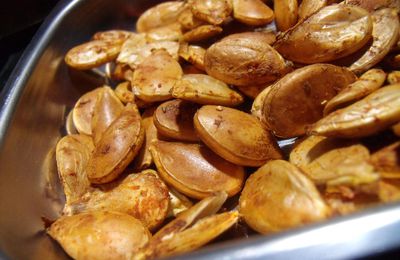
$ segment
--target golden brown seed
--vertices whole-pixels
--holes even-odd
[[[127,40],[130,36],[134,34],[133,32],[122,30],[111,30],[107,31],[104,31],[98,32],[93,35],[93,39],[96,40],[111,41],[114,43],[118,43],[123,44],[125,40]]]
[[[161,3],[147,10],[141,15],[137,21],[136,26],[136,30],[140,33],[149,31],[149,30],[176,22],[181,12],[186,9],[185,3],[181,1],[166,1],[168,2]]]
[[[182,253],[190,248],[193,250],[202,244],[214,238],[218,232],[215,232],[222,229],[219,221],[214,222],[217,219],[221,219],[220,215],[214,215],[221,207],[226,200],[227,196],[226,192],[218,192],[200,201],[185,211],[180,214],[156,233],[146,247],[139,251],[136,255],[138,259],[150,259],[164,255]],[[233,219],[235,223],[237,220],[237,213],[232,211],[233,218],[224,216],[222,219]],[[195,236],[199,236],[203,226],[208,231],[198,239],[192,237]],[[211,226],[206,225],[210,222]],[[227,223],[224,221],[221,223]],[[228,226],[230,221],[228,221]]]
[[[119,64],[125,64],[129,65],[132,69],[135,69],[137,65],[141,63],[141,62],[145,56],[142,54],[143,55],[138,55],[138,51],[136,50],[140,50],[142,49],[146,46],[147,42],[146,38],[146,34],[142,33],[140,34],[134,34],[129,37],[124,43],[121,48],[121,51],[116,60]],[[145,55],[148,56],[149,54]]]
[[[101,138],[102,135],[114,120],[119,116],[123,109],[123,105],[114,92],[110,87],[103,87],[101,91],[98,94],[96,104],[93,111],[93,116],[91,121],[92,129],[92,135],[94,143],[97,144]]]
[[[289,161],[301,169],[308,165],[316,159],[334,149],[346,147],[355,144],[355,142],[351,140],[331,138],[320,136],[309,136],[297,140],[291,152],[290,151]]]
[[[167,217],[172,217],[170,216],[176,217],[182,212],[186,211],[187,210],[194,205],[193,204],[186,196],[179,192],[175,189],[171,187],[168,187],[169,189],[170,203],[169,212]]]
[[[142,124],[145,131],[145,139],[143,144],[140,150],[138,155],[134,158],[134,169],[138,171],[143,170],[148,168],[152,165],[153,161],[149,148],[153,140],[158,140],[158,133],[157,129],[154,124],[153,115],[156,107],[151,107],[146,109],[142,115]]]
[[[199,199],[205,198],[218,191],[226,191],[230,197],[236,194],[241,190],[244,180],[244,171],[243,167],[238,166],[226,161],[214,153],[205,146],[197,144],[191,144],[156,141],[151,145],[150,150],[159,173],[164,181],[188,197]]]
[[[56,150],[56,157],[58,173],[66,198],[66,205],[68,205],[72,202],[78,199],[90,189],[90,184],[85,171],[86,165],[94,148],[93,142],[90,136],[82,135],[69,135],[64,137],[57,143]]]
[[[254,26],[258,26],[265,25],[273,21],[274,17],[274,13],[273,10],[260,0],[232,0],[233,8],[233,15],[235,19],[245,24]]]
[[[191,10],[194,16],[197,18],[213,25],[219,25],[223,23],[230,15],[232,11],[232,7],[230,1],[226,0],[195,0],[197,1],[192,1],[191,6]]]
[[[399,19],[397,13],[394,9],[387,8],[376,11],[372,13],[373,28],[372,33],[373,41],[371,45],[367,51],[356,61],[349,67],[353,72],[357,73],[361,73],[371,68],[377,64],[388,54],[392,47],[396,45],[399,36],[400,28],[400,24]]]
[[[285,31],[289,29],[295,25],[297,21],[298,17],[298,5],[297,0],[275,0],[274,3],[274,8],[275,20],[277,27],[280,31]]]
[[[343,109],[338,110],[328,115],[309,127],[308,133],[318,135],[346,138],[361,137],[368,136],[376,133],[388,127],[396,122],[400,122],[400,84],[394,84],[379,89],[363,99]]]
[[[378,190],[379,198],[382,202],[392,202],[399,201],[400,199],[400,181],[397,179],[384,179],[379,182]]]
[[[259,31],[255,32],[251,31],[253,32],[247,32],[237,33],[231,34],[225,37],[224,36],[224,40],[236,40],[240,41],[244,39],[249,39],[247,40],[252,41],[254,40],[256,42],[261,41],[270,45],[272,45],[276,40],[276,36],[274,32],[270,31]]]
[[[199,46],[191,45],[186,44],[188,43],[181,43],[179,50],[179,56],[183,58],[185,60],[192,64],[197,68],[203,71],[205,70],[204,63],[204,58],[206,50],[203,48]]]
[[[280,159],[282,156],[276,141],[273,137],[256,118],[239,110],[220,106],[213,106],[207,105],[198,110],[194,118],[194,126],[201,140],[216,153],[228,161],[239,165],[248,166],[259,166],[272,159]]]
[[[328,4],[328,1],[326,0],[302,0],[300,4],[298,10],[299,19],[301,19],[302,20],[307,18],[324,7]]]
[[[201,25],[187,32],[183,35],[183,40],[187,42],[196,42],[206,40],[215,36],[221,33],[223,29],[221,27],[213,25]]]
[[[147,58],[156,50],[163,50],[168,52],[174,59],[178,60],[179,43],[174,41],[162,41],[147,43],[146,39],[144,34],[138,34],[126,40],[122,47],[121,52],[117,59],[117,63],[128,64],[131,69],[135,69]]]
[[[189,30],[191,30],[201,25],[204,25],[205,22],[195,17],[194,16],[190,8],[186,8],[180,15],[179,14],[178,21],[184,29]]]
[[[135,103],[135,97],[132,91],[131,85],[129,81],[125,81],[117,85],[114,91],[116,95],[122,103],[126,104],[129,103]]]
[[[95,40],[77,46],[68,51],[65,57],[65,62],[70,66],[76,69],[83,70],[94,68],[104,64],[113,60],[117,57],[121,49],[121,46],[118,42],[116,43],[109,41]]]
[[[102,88],[96,88],[96,89],[86,93],[80,97],[74,107],[73,112],[73,116],[72,114],[74,124],[79,133],[88,135],[92,135],[92,119],[94,110],[97,100],[98,95],[102,90]]]
[[[167,237],[173,236],[173,235],[183,231],[193,224],[197,221],[205,217],[213,215],[219,211],[224,203],[228,199],[227,193],[222,191],[223,192],[217,192],[201,200],[187,210],[178,215],[175,219],[168,223],[155,234],[150,244],[160,242]]]
[[[228,106],[235,106],[241,104],[243,101],[243,97],[238,93],[232,89],[228,87],[225,83],[210,76],[202,74],[185,74],[181,79],[177,81],[172,90],[172,96],[177,98],[190,101],[201,104],[223,105]]]
[[[187,141],[200,141],[195,131],[193,124],[193,117],[199,107],[195,104],[189,102],[177,99],[168,101],[158,106],[158,107],[155,111],[153,118],[154,124],[158,131],[162,135],[176,140]]]
[[[326,62],[338,59],[349,55],[355,52],[365,45],[371,37],[372,29],[372,19],[367,11],[359,7],[342,5],[332,5],[323,8],[285,33],[282,37],[277,40],[274,46],[279,53],[284,57],[292,61],[307,64],[311,64],[319,62]]]
[[[104,190],[96,190],[83,196],[80,200],[76,201],[71,205],[72,213],[74,214],[82,212],[95,211],[104,211],[104,210],[120,212],[130,215],[141,221],[146,228],[153,230],[163,222],[167,215],[169,207],[169,192],[167,187],[158,177],[156,172],[152,170],[146,170],[136,174],[131,174],[118,183],[112,184],[112,187]]]
[[[149,231],[144,227],[140,221],[128,215],[116,212],[102,211],[83,213],[72,216],[63,216],[53,223],[47,232],[51,237],[59,242],[65,251],[74,259],[131,259],[134,255],[135,251],[143,247],[149,242],[151,235]]]
[[[271,90],[264,100],[262,111],[267,125],[274,135],[286,138],[304,135],[306,126],[322,118],[324,105],[340,91],[344,87],[355,81],[355,75],[347,69],[327,64],[314,64],[298,69],[282,78],[273,85]]]
[[[359,144],[351,146],[333,149],[316,158],[306,166],[302,167],[304,171],[313,182],[318,185],[324,184],[328,186],[334,186],[343,185],[353,187],[360,185],[376,182],[379,178],[379,176],[375,171],[373,166],[369,163],[370,155],[367,148]]]
[[[321,197],[312,181],[307,178],[299,169],[287,162],[282,160],[274,160],[269,162],[259,169],[248,178],[239,200],[239,211],[248,225],[255,230],[264,234],[280,231],[318,221],[326,219],[330,214],[330,210]]]
[[[181,26],[178,22],[149,30],[146,34],[146,39],[148,42],[167,41],[179,41],[182,37],[182,33]]]
[[[131,81],[133,75],[133,71],[129,65],[125,64],[117,63],[113,69],[110,73],[109,77],[114,80],[127,81]]]
[[[361,7],[371,12],[375,11],[379,9],[390,7],[399,9],[400,5],[400,2],[397,0],[349,0],[345,0],[344,2],[345,4],[354,5]]]
[[[342,189],[335,192],[325,192],[324,199],[331,209],[334,215],[348,215],[348,214],[378,205],[380,201],[379,197],[375,194],[359,193],[352,193],[352,191],[349,192]],[[342,194],[343,192],[350,193],[345,195]]]
[[[145,249],[145,253],[146,257],[152,259],[161,257],[170,256],[181,254],[195,250],[206,244],[227,230],[236,223],[238,222],[239,218],[238,212],[227,212],[210,216],[199,220],[192,226],[172,236],[167,237],[160,242],[151,242]]]
[[[265,99],[268,94],[272,88],[270,87],[272,86],[268,86],[261,92],[260,92],[254,100],[252,106],[251,110],[251,114],[257,118],[258,119],[266,126],[266,121],[263,117],[263,113],[262,110],[264,102]]]
[[[162,49],[155,51],[140,64],[134,72],[134,73],[131,85],[137,89],[137,97],[147,102],[163,101],[166,100],[171,99],[171,90],[176,81],[182,77],[183,72],[178,62],[170,56],[168,52]]]
[[[400,142],[398,141],[388,146],[383,148],[372,154],[370,160],[372,164],[382,177],[387,178],[393,178],[397,179],[400,178]]]
[[[400,71],[393,71],[389,73],[388,72],[387,81],[390,85],[400,83]]]
[[[144,130],[141,124],[141,117],[136,107],[132,104],[128,104],[121,113],[106,130],[97,144],[87,165],[86,170],[89,180],[93,183],[106,183],[111,181],[118,177],[132,160],[138,152],[144,140]]]
[[[265,37],[259,34],[252,37],[229,37],[211,45],[206,51],[205,60],[205,66],[207,74],[227,83],[239,86],[246,86],[254,84],[259,85],[265,84],[274,81],[287,73],[289,69],[284,60],[277,51],[265,42]]]
[[[371,69],[364,73],[358,80],[351,84],[345,87],[334,97],[328,101],[324,109],[324,116],[339,108],[345,107],[350,104],[363,98],[382,86],[386,78],[386,74],[383,70],[379,69]]]

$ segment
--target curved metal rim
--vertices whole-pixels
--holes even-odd
[[[174,257],[174,259],[284,259],[302,258],[306,259],[347,258],[364,257],[380,253],[400,247],[400,238],[396,235],[400,233],[400,207],[397,203],[378,207],[348,216],[336,218],[323,223],[316,224],[275,235],[251,238],[245,241],[232,241],[209,247],[187,255]],[[14,114],[15,109],[26,82],[37,63],[38,59],[47,46],[50,37],[67,14],[77,7],[82,0],[61,0],[42,24],[23,54],[10,76],[1,94],[0,99],[2,106],[0,112],[0,147],[3,143],[8,126]],[[0,252],[0,259],[6,259],[3,252]]]
[[[82,0],[61,0],[54,8],[42,24],[24,51],[22,55],[7,81],[2,91],[0,98],[0,104],[2,104],[0,111],[0,147],[2,146],[9,123],[12,118],[16,106],[25,86],[26,82],[37,63],[40,56],[44,51],[52,35],[66,14],[72,11],[78,4]]]
[[[175,257],[172,259],[229,259],[233,260],[256,259],[280,259],[284,260],[291,259],[350,259],[374,256],[400,248],[400,207],[398,203],[392,203],[371,208],[358,213],[340,217],[277,234],[273,234],[266,236],[257,236],[244,240],[228,241],[221,244],[217,244],[186,255]]]

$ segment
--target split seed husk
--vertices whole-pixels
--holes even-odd
[[[172,98],[171,94],[171,90],[177,80],[181,78],[183,73],[179,63],[171,57],[167,51],[163,50],[156,50],[140,64],[134,72],[132,81],[132,85],[137,91],[137,97],[147,102],[165,101]]]
[[[260,166],[269,160],[282,158],[281,152],[274,137],[270,134],[256,118],[239,110],[218,106],[203,106],[196,114],[194,118],[194,126],[201,140],[216,153],[228,161],[239,165],[248,166]]]
[[[379,69],[371,69],[366,72],[357,80],[353,83],[345,87],[334,97],[328,101],[324,109],[324,116],[339,108],[344,107],[359,100],[368,95],[379,88],[384,84],[386,78],[386,74],[383,70]]]
[[[205,198],[219,191],[226,191],[230,197],[236,194],[241,190],[244,180],[244,171],[243,167],[231,163],[223,159],[214,153],[205,146],[198,144],[192,144],[157,141],[149,148],[161,177],[164,181],[188,197],[199,199]]]
[[[141,147],[144,139],[144,130],[141,122],[141,118],[136,106],[132,104],[128,104],[121,113],[106,130],[97,144],[87,165],[86,170],[89,180],[93,183],[98,183],[98,184],[110,182],[119,176],[136,155]]]
[[[155,111],[153,118],[154,124],[160,134],[166,137],[171,138],[176,140],[187,141],[200,141],[195,131],[193,124],[193,117],[199,107],[195,104],[182,100],[175,99],[175,100],[168,101],[158,106],[158,107]]]
[[[98,94],[96,104],[94,108],[91,123],[92,127],[92,136],[95,144],[97,144],[101,138],[101,137],[104,132],[110,125],[121,113],[124,107],[123,105],[113,90],[109,87],[103,87],[101,91]]]
[[[357,74],[362,73],[371,68],[380,62],[389,52],[396,44],[398,40],[400,31],[400,24],[397,12],[395,9],[387,8],[376,11],[372,13],[373,28],[372,33],[373,41],[371,45],[367,51],[356,61],[348,68]]]
[[[96,190],[83,196],[81,199],[71,204],[71,213],[74,214],[82,212],[95,211],[114,211],[124,213],[132,216],[141,221],[146,228],[153,230],[159,226],[163,222],[167,215],[169,208],[169,191],[166,185],[158,177],[156,172],[152,170],[146,170],[139,173],[126,176],[123,180],[118,182],[103,190]]]
[[[97,102],[98,93],[102,92],[102,88],[97,88],[93,90],[82,95],[76,103],[74,107],[72,116],[74,124],[79,133],[88,135],[92,135],[92,119],[94,111],[95,106]]]
[[[306,126],[315,122],[322,118],[324,106],[329,100],[335,96],[345,87],[352,83],[356,80],[356,76],[348,69],[328,64],[314,64],[296,70],[282,78],[271,86],[271,90],[265,98],[263,106],[263,117],[266,121],[267,125],[274,135],[285,138],[300,136],[304,134]]]
[[[400,121],[400,84],[396,84],[380,88],[368,96],[361,100],[343,109],[340,109],[328,115],[309,127],[308,133],[318,135],[346,138],[351,138],[368,136],[377,133],[382,130],[395,123]]]
[[[274,46],[279,53],[287,59],[296,62],[307,64],[332,61],[349,55],[355,52],[365,45],[371,37],[372,29],[372,21],[371,17],[367,11],[361,8],[355,6],[337,5],[331,5],[323,8],[305,20],[286,32],[282,37],[278,39]]]
[[[232,106],[236,106],[240,104],[244,101],[243,97],[237,92],[232,89],[225,83],[219,80],[207,75],[203,74],[185,74],[181,79],[177,81],[172,90],[172,95],[173,97],[201,104],[216,105]]]
[[[260,85],[272,82],[283,76],[290,70],[285,61],[277,51],[265,42],[265,36],[255,33],[253,37],[234,37],[230,36],[210,46],[207,50],[205,56],[205,67],[207,74],[228,84],[238,85],[236,86]]]
[[[252,26],[260,26],[268,24],[274,20],[274,14],[273,10],[260,0],[232,0],[233,8],[233,17],[237,20],[245,24]]]
[[[85,170],[87,164],[94,148],[93,142],[91,136],[81,135],[69,135],[64,137],[57,143],[56,150],[56,157],[58,173],[66,198],[66,205],[68,205],[72,202],[78,199],[90,189],[90,183],[87,177]]]
[[[248,225],[255,230],[264,234],[280,231],[304,225],[310,223],[323,220],[330,216],[330,210],[321,197],[313,182],[306,177],[298,168],[286,161],[280,160],[274,160],[269,162],[259,169],[248,178],[239,200],[239,211]]]
[[[93,212],[83,213],[72,216],[63,216],[51,225],[47,232],[51,237],[58,241],[65,251],[74,259],[131,259],[136,251],[146,245],[150,241],[151,236],[150,232],[144,227],[140,221],[131,216],[121,213],[106,211],[97,211]]]
[[[289,29],[295,25],[297,21],[298,17],[298,4],[297,0],[275,0],[274,3],[274,8],[275,20],[277,27],[280,31],[285,31]]]
[[[140,33],[149,31],[149,30],[176,22],[181,12],[186,9],[185,3],[181,1],[166,1],[168,2],[161,3],[145,11],[138,19],[136,25],[136,30]]]

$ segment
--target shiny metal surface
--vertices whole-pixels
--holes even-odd
[[[343,217],[329,221],[328,223],[322,223],[294,230],[284,233],[267,237],[260,236],[251,238],[245,241],[234,241],[225,244],[213,246],[191,254],[190,259],[200,260],[211,259],[248,260],[252,259],[257,260],[265,259],[272,260],[302,259],[306,260],[335,259],[362,259],[366,257],[377,256],[385,252],[398,248],[400,244],[400,208],[396,205],[386,205],[381,207],[350,216]],[[178,260],[188,259],[188,255],[172,258]]]
[[[33,39],[6,85],[0,101],[3,105],[0,115],[0,258],[6,257],[12,259],[69,259],[57,244],[44,234],[44,226],[41,217],[54,218],[58,216],[63,200],[62,194],[58,188],[54,157],[54,145],[62,135],[65,116],[78,97],[89,89],[102,83],[98,78],[79,72],[68,70],[63,61],[63,56],[69,48],[90,38],[94,32],[111,28],[133,29],[135,19],[144,9],[157,2],[145,0],[112,0],[106,1],[82,0],[60,2]],[[181,258],[206,259],[309,259],[362,257],[395,248],[400,246],[400,206],[396,204],[377,208],[354,215],[273,236],[257,237],[213,246]]]
[[[57,189],[53,189],[47,184],[57,180],[53,156],[55,144],[62,134],[65,114],[73,105],[79,96],[92,87],[102,84],[97,78],[88,76],[81,72],[69,71],[64,63],[63,58],[68,49],[79,43],[89,39],[94,32],[112,28],[133,29],[137,15],[154,2],[144,0],[140,1],[117,0],[109,1],[75,1],[61,1],[39,30],[17,65],[5,87],[1,100],[2,106],[0,117],[0,250],[7,257],[14,259],[62,259],[67,257],[60,248],[43,233],[44,227],[41,217],[54,218],[58,215],[63,197]]]

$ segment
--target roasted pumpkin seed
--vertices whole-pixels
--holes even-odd
[[[282,78],[271,86],[271,90],[264,100],[263,109],[263,117],[266,121],[267,125],[274,135],[286,138],[304,135],[306,126],[313,123],[322,118],[324,105],[345,87],[356,80],[355,75],[347,69],[327,64],[314,64],[296,70]]]
[[[181,79],[177,81],[172,90],[172,96],[177,98],[190,101],[201,104],[220,105],[231,106],[235,106],[241,104],[244,100],[242,96],[231,88],[229,88],[227,84],[210,76],[201,74],[185,74]]]
[[[187,141],[200,141],[195,131],[193,124],[193,118],[198,108],[198,106],[192,103],[181,100],[171,100],[164,103],[158,106],[154,113],[153,120],[155,126],[160,134],[166,137],[171,138],[176,140]]]
[[[144,140],[144,130],[141,122],[141,118],[136,106],[132,104],[128,104],[120,114],[106,130],[97,144],[87,165],[86,169],[87,175],[91,183],[104,183],[112,181],[119,176],[133,159],[138,152]]]
[[[324,116],[335,110],[339,108],[344,107],[366,96],[382,86],[386,78],[386,74],[383,70],[377,69],[371,69],[364,73],[358,80],[351,84],[345,87],[334,97],[328,101],[324,109]]]
[[[400,87],[399,83],[394,85],[390,85],[379,89],[363,99],[343,109],[340,109],[328,115],[309,127],[308,133],[311,134],[336,137],[350,138],[367,136],[377,133],[382,130],[400,120]]]
[[[323,220],[330,216],[330,210],[321,197],[315,186],[299,169],[287,162],[282,160],[274,160],[269,162],[260,168],[248,178],[239,200],[240,206],[239,211],[248,225],[258,232],[265,234],[280,231],[310,223]]]
[[[305,20],[286,32],[282,37],[277,40],[274,46],[279,53],[287,59],[300,63],[309,64],[332,61],[349,55],[355,52],[365,45],[371,37],[372,29],[372,20],[369,14],[366,10],[355,6],[337,5],[331,5],[323,8]]]
[[[194,118],[194,126],[201,140],[216,153],[228,161],[239,165],[248,166],[259,166],[272,159],[278,159],[282,158],[281,152],[276,141],[273,137],[256,118],[241,111],[230,108],[219,106],[204,106],[199,109]]]
[[[121,213],[105,211],[97,211],[93,212],[83,213],[72,216],[63,216],[53,223],[47,232],[51,237],[58,241],[66,252],[74,259],[131,259],[136,251],[146,245],[149,241],[151,237],[150,233],[143,225],[140,221],[131,216]]]
[[[203,145],[157,141],[149,148],[159,172],[164,181],[188,197],[200,199],[205,198],[219,191],[226,191],[230,197],[236,194],[241,190],[244,179],[244,171],[243,167],[235,165],[221,158]]]

